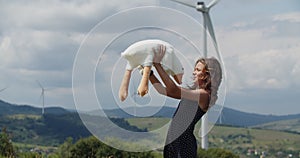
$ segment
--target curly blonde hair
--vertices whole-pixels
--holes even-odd
[[[222,70],[221,66],[219,62],[216,58],[212,57],[210,58],[201,58],[196,61],[195,65],[196,65],[200,62],[204,65],[204,69],[203,70],[205,73],[206,75],[201,79],[203,80],[205,84],[199,86],[202,88],[209,92],[211,97],[210,98],[210,102],[209,107],[214,106],[218,98],[218,90],[222,80]]]

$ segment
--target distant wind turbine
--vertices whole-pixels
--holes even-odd
[[[207,29],[209,33],[214,43],[213,43],[217,53],[219,59],[221,59],[221,56],[219,52],[217,43],[213,27],[209,13],[210,9],[220,1],[218,0],[214,0],[206,6],[204,2],[197,2],[197,4],[196,5],[187,3],[180,0],[170,0],[176,2],[189,7],[195,8],[197,11],[202,12],[203,18],[204,27],[203,34],[203,44],[204,58],[208,57],[207,56]],[[208,121],[207,114],[203,116],[201,125],[202,135],[202,145],[201,145],[203,149],[208,149],[208,137],[206,133],[207,133],[208,127]]]
[[[45,100],[45,89],[42,85],[37,79],[36,81],[38,85],[39,85],[41,89],[41,93],[40,98],[42,98],[42,115],[44,115]]]

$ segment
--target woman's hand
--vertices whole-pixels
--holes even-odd
[[[165,54],[166,50],[166,46],[164,45],[158,45],[158,49],[157,51],[154,47],[153,49],[154,55],[153,60],[153,64],[160,63]]]

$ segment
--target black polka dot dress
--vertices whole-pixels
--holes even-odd
[[[179,104],[173,116],[171,124],[169,128],[164,149],[164,158],[196,158],[197,156],[197,144],[196,139],[193,133],[195,125],[201,118],[205,113],[206,112],[202,111],[197,102],[189,100],[183,99],[182,99]]]

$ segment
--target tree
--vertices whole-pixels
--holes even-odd
[[[81,139],[76,142],[73,146],[72,150],[71,151],[71,157],[76,158],[96,158],[97,151],[102,148],[102,143],[94,137],[89,137],[87,138]]]
[[[142,153],[134,152],[128,152],[120,150],[118,150],[105,144],[100,141],[95,137],[91,136],[92,137],[84,138],[79,140],[72,146],[71,153],[71,157],[74,158],[101,158],[105,157],[105,158],[109,157],[120,158],[130,158],[134,157],[141,158],[152,158],[154,157],[151,152],[140,152]]]
[[[6,128],[3,128],[0,134],[0,154],[1,156],[10,157],[15,157],[15,153],[12,143],[6,130]]]
[[[66,158],[70,158],[71,156],[71,151],[73,143],[73,138],[69,137],[68,137],[63,144],[59,146],[57,153],[59,156],[60,157]]]

